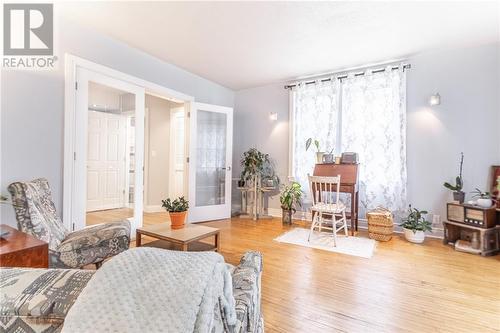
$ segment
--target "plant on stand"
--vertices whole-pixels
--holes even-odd
[[[189,208],[189,203],[184,197],[180,197],[173,200],[169,198],[162,200],[162,207],[164,207],[169,214],[171,222],[171,229],[180,229],[184,227],[188,208]]]
[[[280,194],[280,200],[282,211],[282,223],[285,225],[292,225],[292,218],[293,214],[296,210],[297,205],[301,207],[301,201],[303,193],[301,186],[298,182],[292,182],[291,184],[284,186]]]
[[[416,243],[422,243],[425,238],[425,231],[432,232],[432,226],[431,222],[426,220],[425,215],[429,213],[424,210],[420,210],[413,208],[410,204],[409,209],[409,213],[407,217],[403,221],[400,225],[404,230],[404,234],[406,239],[411,242]]]
[[[459,170],[459,174],[456,178],[455,181],[455,185],[453,185],[447,182],[443,183],[444,187],[452,191],[453,191],[453,196],[454,200],[459,202],[461,204],[464,202],[465,198],[465,193],[462,191],[463,187],[462,171],[463,167],[464,154],[462,153],[461,152],[461,157]]]
[[[484,208],[488,208],[492,206],[493,204],[492,196],[491,196],[490,192],[486,192],[479,190],[481,189],[476,188],[475,191],[474,191],[470,193],[474,193],[474,198],[478,198],[476,202],[477,205]]]
[[[326,153],[320,150],[320,144],[318,140],[316,139],[308,138],[305,145],[306,147],[306,151],[307,151],[313,143],[316,148],[316,162],[317,164],[321,164],[323,161],[323,155]]]
[[[276,175],[274,166],[269,155],[261,152],[255,148],[252,148],[247,151],[243,153],[243,156],[241,160],[242,172],[241,171],[240,181],[238,185],[242,187],[248,183],[248,182],[255,182],[258,177],[260,180],[271,181],[277,186],[279,183],[279,177]]]

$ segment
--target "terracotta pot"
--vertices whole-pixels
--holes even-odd
[[[186,215],[187,215],[187,211],[183,211],[185,212],[169,212],[169,214],[171,222],[171,228],[174,229],[180,229],[184,227],[185,223]]]

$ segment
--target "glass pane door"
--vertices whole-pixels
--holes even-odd
[[[192,145],[190,151],[190,190],[189,194],[190,202],[189,221],[194,222],[226,218],[230,217],[231,168],[232,136],[232,109],[218,106],[199,103],[194,103],[194,109],[191,113],[191,139]]]

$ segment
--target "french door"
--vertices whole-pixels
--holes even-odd
[[[231,168],[232,154],[232,138],[233,112],[232,108],[193,102],[190,109],[189,172],[189,206],[188,222],[197,222],[229,218],[231,213],[231,188],[232,172]]]
[[[81,229],[88,225],[126,219],[130,220],[133,231],[142,224],[143,204],[144,125],[145,88],[83,68],[76,67],[76,89],[75,112],[73,185],[71,219],[74,231]]]

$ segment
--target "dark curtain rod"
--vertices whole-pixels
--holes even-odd
[[[298,84],[294,84],[286,85],[283,87],[286,89],[290,89],[297,86],[299,84],[297,83]],[[383,68],[380,68],[382,69],[373,70],[372,73],[378,73],[383,72],[387,69]],[[337,76],[336,79],[340,80],[348,78],[347,74],[339,76]],[[411,64],[404,64],[403,66],[403,70],[411,69]],[[313,84],[317,82],[318,80],[313,80],[309,81],[305,81],[305,85]],[[331,78],[323,78],[318,81],[322,82],[326,82],[331,81]],[[364,76],[366,71],[362,71],[364,72],[355,73],[354,76]],[[400,66],[394,66],[390,69],[395,70],[399,69]]]

